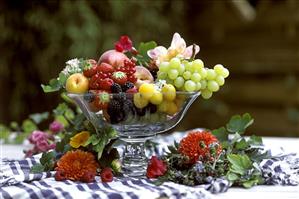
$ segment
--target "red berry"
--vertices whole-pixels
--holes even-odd
[[[99,81],[100,79],[99,74],[96,74],[92,76],[89,82],[89,89],[94,89],[95,90],[99,89]]]
[[[95,174],[89,171],[86,171],[82,177],[81,180],[83,182],[89,183],[95,181]]]
[[[97,67],[97,71],[105,74],[111,73],[115,72],[114,71],[113,65],[112,67],[110,64],[106,63],[102,63],[98,66]]]
[[[113,176],[112,169],[110,168],[104,168],[101,172],[100,174],[102,182],[112,182],[113,180]]]
[[[122,85],[126,83],[127,81],[127,77],[126,73],[120,71],[116,71],[118,72],[114,72],[112,75],[112,78],[114,82],[119,84]]]
[[[109,78],[107,78],[99,80],[99,85],[100,89],[101,89],[105,90],[110,91],[111,87],[114,82],[113,80]]]
[[[61,181],[66,180],[65,172],[61,170],[57,170],[55,174],[55,180],[57,181]]]

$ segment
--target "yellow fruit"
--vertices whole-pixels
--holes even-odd
[[[134,104],[137,108],[143,108],[147,106],[149,102],[147,98],[146,100],[141,93],[135,93],[133,98]]]
[[[158,105],[158,111],[164,113],[167,111],[167,107],[168,105],[167,101],[163,101],[162,103]]]
[[[156,90],[155,90],[153,94],[150,99],[150,102],[153,104],[157,105],[161,104],[163,100],[163,96],[162,93]]]
[[[167,102],[167,108],[166,113],[169,115],[173,115],[177,113],[178,112],[178,108],[176,104],[173,102]]]
[[[88,91],[89,84],[89,80],[83,74],[79,73],[75,73],[68,77],[67,82],[66,80],[66,85],[65,85],[67,92],[72,93],[81,94],[79,93],[84,93]]]
[[[173,101],[176,97],[176,90],[174,86],[170,84],[166,84],[162,87],[162,91],[161,89],[163,96],[163,98],[168,101]]]
[[[155,90],[154,85],[155,84],[145,83],[143,84],[139,87],[139,93],[141,93],[143,98],[148,99],[150,99],[154,93]]]

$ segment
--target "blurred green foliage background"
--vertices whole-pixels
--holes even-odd
[[[173,33],[178,31],[188,44],[197,43],[202,47],[199,56],[209,67],[221,62],[231,70],[231,76],[224,88],[209,101],[198,100],[182,123],[177,129],[187,129],[197,127],[216,128],[226,122],[231,115],[237,113],[250,112],[256,119],[257,126],[252,129],[257,134],[283,136],[299,136],[299,121],[297,86],[298,58],[298,17],[291,13],[298,13],[298,3],[294,1],[277,1],[239,0],[246,3],[242,5],[229,0],[225,1],[159,0],[113,0],[89,1],[79,0],[75,1],[63,0],[17,1],[9,0],[0,3],[0,88],[1,92],[0,103],[0,123],[9,124],[11,120],[21,122],[31,113],[52,110],[61,100],[58,94],[43,94],[40,83],[46,83],[63,69],[65,61],[75,57],[92,58],[97,59],[105,50],[113,48],[113,44],[121,35],[126,34],[130,36],[137,46],[138,42],[154,40],[159,44],[169,46]],[[279,89],[295,92],[295,100],[289,100],[289,96],[283,96],[285,92],[273,97],[273,92],[279,92]],[[246,15],[246,10],[253,11],[252,15]],[[280,70],[287,67],[287,72]]]

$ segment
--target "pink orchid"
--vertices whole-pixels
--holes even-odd
[[[166,61],[170,61],[173,57],[177,57],[186,59],[190,59],[192,55],[193,51],[193,45],[186,47],[186,43],[184,39],[177,33],[176,32],[173,36],[171,44],[171,45],[167,50],[166,48],[162,46],[158,46],[155,48],[147,52],[149,57],[153,59],[156,63],[156,65],[159,65],[161,62]],[[200,49],[198,45],[195,45],[195,56],[199,51]]]

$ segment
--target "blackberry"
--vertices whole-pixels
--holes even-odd
[[[123,103],[126,99],[126,93],[120,92],[122,93],[118,93],[113,95],[113,99],[117,100],[121,103]]]
[[[134,84],[133,83],[128,81],[128,82],[125,83],[122,87],[122,91],[125,92],[129,89],[134,87]]]
[[[121,110],[121,106],[122,107],[120,102],[116,100],[110,100],[109,105],[108,103],[107,113],[109,114],[110,118],[117,115]]]
[[[122,91],[122,87],[117,83],[113,83],[111,87],[112,94],[113,93],[121,93]]]
[[[93,93],[89,91],[86,93],[85,93],[83,97],[86,102],[91,103],[93,100],[94,102],[95,97],[94,93]]]
[[[132,101],[130,100],[125,100],[123,103],[123,110],[125,117],[126,117],[132,114],[133,116],[135,112],[135,110],[134,105]]]
[[[157,112],[157,106],[153,104],[150,103],[145,107],[147,112],[148,111],[151,113],[153,113]]]

